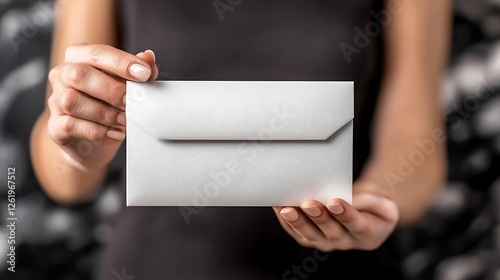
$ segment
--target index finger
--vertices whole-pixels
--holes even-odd
[[[85,45],[72,45],[66,49],[65,58],[65,62],[76,63],[81,63],[88,64],[96,68],[113,74],[128,80],[139,82],[144,82],[148,80],[152,74],[152,70],[148,62],[134,55],[118,49],[111,46],[99,44]]]

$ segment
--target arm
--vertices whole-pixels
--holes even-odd
[[[385,30],[384,42],[387,55],[384,64],[385,71],[379,101],[376,112],[373,134],[373,152],[360,179],[354,183],[353,196],[353,206],[340,199],[331,199],[325,206],[314,200],[304,201],[300,207],[274,207],[275,212],[283,228],[300,244],[307,247],[315,247],[324,251],[356,249],[372,250],[378,248],[393,231],[397,224],[407,225],[416,221],[424,214],[443,184],[446,171],[443,121],[440,98],[441,80],[447,59],[451,4],[449,0],[441,1],[423,0],[409,1],[396,1],[402,4],[401,13],[391,14],[392,18]],[[408,160],[411,154],[420,150],[414,140],[423,141],[430,138],[434,147],[423,160],[411,165],[410,171],[401,173],[398,169],[402,157]],[[436,137],[436,131],[442,134]]]
[[[74,202],[88,198],[94,194],[97,188],[104,178],[106,171],[105,166],[99,166],[93,170],[82,168],[70,159],[59,145],[53,141],[48,132],[48,122],[50,113],[46,105],[45,109],[34,126],[31,137],[31,154],[34,170],[40,183],[49,196],[60,202],[67,203]],[[50,65],[51,69],[65,61],[65,50],[71,45],[77,43],[99,43],[115,45],[113,10],[113,1],[90,0],[92,1],[66,1],[62,4],[56,4],[56,11],[57,17],[55,22]],[[51,95],[52,91],[50,84],[48,84],[46,99]]]
[[[150,53],[140,55],[143,59],[120,51],[110,47],[116,45],[114,10],[114,1],[91,0],[81,1],[58,1],[56,8],[57,16],[55,24],[49,76],[50,83],[47,88],[45,109],[34,126],[31,137],[31,156],[35,174],[47,194],[60,203],[75,203],[91,198],[105,177],[107,166],[115,155],[123,139],[124,124],[116,121],[117,117],[124,109],[122,98],[125,93],[124,79],[140,81],[129,74],[129,63],[138,63],[147,67],[150,74],[155,57]],[[113,79],[99,69],[105,71],[123,79]],[[85,43],[90,45],[73,45]]]
[[[362,181],[367,181],[392,197],[397,204],[400,214],[400,224],[405,225],[414,222],[423,215],[434,198],[444,184],[446,172],[446,163],[444,139],[443,114],[441,107],[441,81],[446,66],[450,33],[451,1],[445,1],[402,1],[403,5],[402,12],[394,17],[392,21],[387,27],[385,41],[387,56],[381,94],[375,118],[373,141],[373,154],[362,176]],[[411,161],[410,155],[421,151],[414,141],[422,142],[426,139],[430,139],[435,151],[425,155],[422,165],[417,161]],[[409,161],[414,170],[408,173],[397,170],[401,164],[400,156]],[[438,132],[442,132],[441,140],[434,139]]]

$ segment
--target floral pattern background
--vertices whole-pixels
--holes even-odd
[[[399,230],[395,236],[403,256],[403,271],[408,279],[460,280],[465,279],[500,279],[500,0],[455,0],[453,42],[449,67],[443,88],[443,98],[446,113],[443,117],[448,126],[449,178],[445,190],[422,222],[413,229]],[[7,182],[7,167],[16,166],[17,225],[16,246],[17,273],[7,272],[7,229],[3,224],[6,220],[7,200],[0,198],[0,279],[92,279],[96,272],[102,246],[114,234],[106,222],[120,209],[121,191],[117,181],[121,173],[120,162],[124,159],[117,159],[96,200],[84,205],[66,207],[54,203],[43,193],[32,171],[29,154],[30,130],[43,108],[52,28],[54,18],[53,1],[17,0],[0,0],[0,182]],[[2,197],[7,191],[7,184],[1,183],[0,190]]]

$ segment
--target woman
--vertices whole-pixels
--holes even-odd
[[[125,80],[143,82],[156,80],[160,72],[167,72],[170,80],[355,80],[354,186],[352,206],[334,197],[325,205],[313,200],[304,201],[300,207],[273,207],[278,223],[269,208],[206,208],[187,227],[177,208],[134,207],[123,208],[115,220],[113,240],[106,248],[98,279],[113,279],[111,271],[125,269],[126,273],[144,279],[170,278],[175,279],[312,279],[379,276],[399,279],[397,261],[387,240],[396,227],[412,224],[422,216],[442,185],[446,171],[440,100],[440,81],[446,61],[450,20],[450,1],[412,0],[377,1],[354,0],[350,1],[205,1],[201,2],[139,0],[112,1],[90,0],[58,2],[46,108],[32,131],[32,158],[36,174],[47,194],[60,203],[70,204],[92,199],[106,175],[107,167],[124,141],[126,125],[124,112]],[[413,164],[407,159],[423,142],[434,147],[419,164]],[[92,149],[81,152],[81,140],[92,140]]]

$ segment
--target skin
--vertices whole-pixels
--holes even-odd
[[[443,127],[440,93],[441,78],[446,64],[450,29],[451,5],[449,0],[438,1],[426,0],[413,1],[403,0],[402,12],[392,15],[390,23],[385,27],[384,40],[387,52],[384,76],[374,122],[372,141],[373,152],[361,176],[354,184],[352,205],[340,199],[333,198],[325,205],[313,200],[304,201],[299,207],[273,207],[280,224],[302,246],[317,248],[324,251],[357,249],[370,250],[378,248],[398,226],[411,225],[423,215],[444,184],[446,169],[444,144],[436,143],[436,150],[424,159],[426,163],[415,167],[414,172],[392,188],[383,175],[390,171],[396,174],[400,156],[407,157],[416,147],[413,140],[430,138],[434,129]],[[68,204],[79,203],[93,198],[104,178],[107,168],[123,141],[126,125],[123,120],[125,87],[125,80],[141,82],[156,79],[158,74],[154,52],[147,50],[135,55],[126,53],[116,48],[114,1],[88,0],[84,1],[66,1],[57,5],[58,15],[56,22],[46,107],[33,129],[31,141],[31,154],[35,172],[46,193],[59,203]]]

